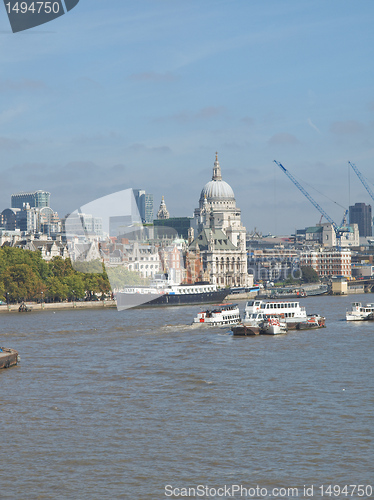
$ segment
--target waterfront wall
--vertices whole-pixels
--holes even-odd
[[[231,294],[225,297],[226,302],[227,300],[232,301],[232,300],[249,299],[255,298],[257,296],[257,292],[245,292],[247,293]]]
[[[26,306],[33,311],[49,310],[74,309],[101,309],[105,307],[116,307],[116,300],[106,300],[104,301],[82,301],[54,303],[43,303],[25,302]],[[0,313],[14,312],[18,312],[20,304],[12,304],[6,305],[0,305]]]

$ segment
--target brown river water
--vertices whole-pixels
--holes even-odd
[[[0,499],[106,499],[157,500],[167,498],[275,498],[341,498],[374,498],[374,458],[373,435],[374,372],[373,367],[374,322],[348,323],[344,320],[346,310],[353,301],[374,302],[374,295],[343,297],[313,297],[301,299],[308,312],[326,315],[327,328],[313,331],[293,331],[281,336],[233,337],[228,329],[190,326],[200,306],[139,309],[120,312],[114,309],[54,311],[1,314],[0,345],[17,349],[22,359],[18,366],[0,372],[1,432]],[[345,485],[364,485],[365,490],[350,489],[347,494],[340,491]],[[240,300],[241,313],[246,302]],[[232,490],[232,486],[248,489]]]

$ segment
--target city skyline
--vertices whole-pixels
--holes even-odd
[[[159,219],[157,208],[153,206],[153,194],[148,193],[144,190],[138,189],[130,189],[134,194],[136,200],[139,193],[147,194],[145,195],[151,199],[153,210],[153,219],[150,218],[150,212],[148,208],[148,219],[143,221],[144,214],[143,214],[145,207],[138,206],[139,215],[142,219],[143,223],[150,224],[158,219]],[[320,212],[318,215],[319,221],[314,224],[301,224],[299,228],[295,228],[296,230],[302,230],[302,228],[306,228],[326,223],[327,222]],[[355,218],[351,220],[350,212],[356,207],[354,205],[350,205],[348,210],[346,211],[342,222],[349,224],[357,222]],[[32,193],[24,191],[17,193],[13,193],[11,196],[11,200],[15,197],[22,198],[22,196],[29,195],[44,194],[44,190],[38,190]],[[253,232],[259,234],[261,233],[261,228],[257,227],[253,230],[247,228],[247,233]],[[11,201],[10,205],[5,207],[0,208],[0,213],[4,210],[8,210],[13,208],[12,201]],[[367,207],[371,212],[371,203],[366,204],[364,203],[356,202],[355,205],[362,205]],[[193,217],[188,215],[183,215],[176,218],[186,219],[185,218],[193,220]],[[297,233],[278,233],[274,235],[283,236],[296,234]],[[368,221],[366,221],[366,224],[372,226],[373,222],[370,216]],[[69,215],[68,213],[63,215],[55,213],[62,219]],[[111,194],[106,196],[117,196],[122,192],[117,192]],[[161,205],[165,203],[163,194],[161,197]],[[100,198],[96,200],[91,200],[90,204],[100,201]],[[74,210],[79,212],[82,210],[80,206]],[[128,203],[124,203],[124,207],[125,209]],[[46,193],[49,197],[52,193]],[[175,217],[172,213],[171,218]],[[20,208],[20,204],[16,206]],[[268,234],[272,234],[270,231]],[[45,206],[50,206],[49,204]]]
[[[296,228],[317,223],[321,215],[272,162],[277,159],[292,173],[336,222],[340,223],[345,208],[357,202],[371,204],[372,200],[347,164],[351,160],[370,181],[374,154],[374,112],[371,15],[374,9],[370,1],[361,2],[360,8],[347,1],[301,3],[294,0],[278,3],[216,1],[177,3],[169,1],[126,4],[119,0],[82,2],[69,14],[48,25],[15,35],[11,33],[6,15],[0,19],[3,45],[1,56],[3,71],[0,80],[3,102],[0,112],[0,151],[2,155],[0,197],[6,205],[12,193],[40,189],[51,192],[51,206],[62,216],[95,199],[123,189],[141,187],[154,195],[156,207],[164,194],[171,217],[191,216],[198,200],[202,186],[210,180],[215,151],[219,154],[223,178],[233,189],[248,232],[256,226],[264,233],[291,234]]]

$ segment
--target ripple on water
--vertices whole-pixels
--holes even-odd
[[[1,396],[3,450],[7,451],[2,463],[2,498],[123,498],[146,499],[163,498],[165,483],[176,486],[204,484],[220,486],[227,484],[260,485],[267,488],[311,484],[368,484],[372,478],[372,409],[373,403],[372,324],[351,325],[341,321],[351,298],[306,298],[303,303],[308,310],[322,312],[327,318],[327,328],[322,330],[294,332],[278,337],[233,338],[225,328],[195,328],[190,325],[198,307],[124,311],[118,314],[117,310],[44,312],[27,315],[1,315],[4,343],[20,351],[21,365],[0,372],[3,382]]]

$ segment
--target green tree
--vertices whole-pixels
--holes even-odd
[[[68,276],[64,279],[64,283],[68,288],[68,297],[70,300],[79,299],[83,299],[85,296],[85,283],[82,274],[78,273],[73,274]]]
[[[70,259],[63,259],[59,256],[55,256],[49,263],[49,266],[51,273],[55,276],[60,278],[72,275],[74,272]]]
[[[59,301],[67,299],[82,298],[86,295],[91,297],[97,294],[102,296],[111,291],[108,277],[100,261],[95,261],[93,266],[88,266],[84,262],[82,268],[83,272],[79,272],[73,268],[70,259],[63,259],[58,256],[47,262],[43,260],[40,253],[11,247],[0,247],[0,299],[8,293],[9,299],[13,301],[26,300],[40,300],[43,294],[46,300]]]
[[[51,276],[47,278],[46,283],[47,290],[46,291],[46,298],[52,301],[57,302],[67,299],[69,291],[69,289],[67,285],[61,282],[59,278],[55,276]]]
[[[319,277],[316,271],[310,266],[301,266],[301,270],[302,276],[301,278],[302,282],[307,283],[315,283],[320,281]]]
[[[33,271],[27,264],[16,264],[11,266],[3,273],[3,285],[5,290],[9,295],[10,301],[31,300],[36,300],[40,297],[40,293],[43,288],[43,282]]]

